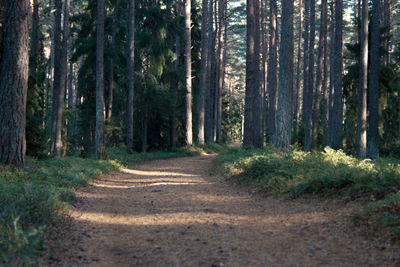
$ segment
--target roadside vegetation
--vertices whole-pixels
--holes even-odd
[[[80,187],[88,184],[90,180],[104,173],[148,160],[185,156],[200,154],[203,150],[199,148],[192,148],[148,153],[129,153],[121,149],[108,149],[108,160],[98,160],[94,158],[67,157],[59,159],[53,158],[42,160],[29,159],[25,168],[18,168],[0,165],[0,266],[11,266],[30,265],[34,263],[34,259],[48,254],[47,241],[54,227],[64,218],[65,212],[75,200],[75,191]]]
[[[285,151],[279,150],[271,146],[260,149],[228,148],[221,150],[217,160],[218,170],[243,185],[247,185],[264,194],[271,195],[283,195],[289,198],[309,197],[318,198],[338,198],[347,201],[359,201],[362,208],[354,212],[354,221],[356,225],[365,226],[372,232],[395,241],[400,239],[400,160],[392,158],[379,158],[372,161],[367,159],[363,160],[347,155],[342,150],[334,150],[328,147],[323,151],[305,152],[292,148]]]

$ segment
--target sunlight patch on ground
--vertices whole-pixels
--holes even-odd
[[[189,174],[186,173],[172,172],[162,170],[158,171],[147,171],[141,170],[125,169],[121,169],[121,172],[131,174],[142,176],[168,176],[187,177],[199,177],[199,175]]]
[[[139,188],[156,186],[165,185],[174,185],[172,186],[181,185],[197,185],[201,184],[203,185],[210,184],[212,183],[202,182],[161,182],[151,183],[147,183],[132,185],[118,185],[114,184],[96,183],[97,182],[93,183],[93,186],[107,188],[122,188],[120,189],[129,188]]]
[[[138,226],[174,225],[207,224],[211,225],[215,224],[222,225],[235,225],[240,226],[259,225],[263,227],[266,225],[278,225],[291,226],[312,223],[321,223],[321,218],[326,217],[326,213],[311,213],[283,215],[270,215],[262,216],[240,215],[219,213],[201,212],[184,212],[157,214],[140,215],[136,216],[130,215],[122,215],[111,213],[87,212],[73,214],[74,218],[80,221],[103,224],[115,225]]]

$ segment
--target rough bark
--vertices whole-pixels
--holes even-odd
[[[335,3],[335,32],[334,47],[333,70],[334,87],[333,108],[332,117],[330,146],[335,149],[338,149],[342,147],[343,125],[343,96],[342,79],[343,67],[342,63],[343,55],[342,51],[343,41],[343,0],[337,0]]]
[[[260,48],[259,37],[260,33],[259,28],[259,0],[247,0],[247,34],[246,71],[246,84],[245,107],[245,116],[244,135],[243,146],[250,146],[259,147],[263,146],[262,137],[260,138],[260,133],[259,129],[260,125],[260,111],[259,70],[259,52]]]
[[[95,152],[97,158],[106,158],[105,145],[104,128],[105,114],[104,91],[104,34],[105,0],[97,0],[97,13],[96,24],[97,28],[96,39],[96,123],[95,146]]]
[[[335,1],[331,0],[330,5],[331,22],[330,33],[330,42],[329,46],[330,50],[329,56],[330,66],[329,65],[330,73],[329,71],[330,76],[329,80],[328,107],[328,113],[327,140],[326,144],[328,147],[331,143],[332,130],[333,132],[334,130],[333,126],[332,128],[333,117],[333,113],[334,93],[334,62],[335,52],[334,47],[335,41],[335,27],[334,6],[334,2]]]
[[[304,101],[306,102],[307,107],[307,115],[304,121],[305,134],[304,143],[304,151],[310,151],[312,147],[312,126],[313,128],[312,121],[313,107],[314,85],[314,57],[315,35],[315,0],[310,0],[310,13],[309,21],[310,25],[309,40],[309,47],[308,45],[309,50],[308,55],[309,55],[308,66],[307,97]]]
[[[185,49],[185,71],[186,75],[185,82],[186,87],[185,104],[185,145],[190,147],[193,143],[192,130],[192,81],[191,50],[191,0],[185,0],[185,42],[186,40]]]
[[[25,155],[26,145],[25,134],[26,118],[25,114],[26,108],[29,67],[29,16],[30,0],[9,0],[7,3],[7,8],[4,37],[3,42],[3,53],[0,70],[0,162],[7,164],[18,166],[23,166],[25,162]]]
[[[362,158],[366,157],[367,147],[367,94],[368,72],[368,17],[369,15],[368,0],[362,0],[362,10],[361,27],[361,31],[360,72],[359,90],[358,95],[359,95],[358,102],[358,113],[357,136],[357,152],[358,156]]]
[[[265,138],[264,139],[266,129],[267,117],[267,88],[268,74],[267,76],[268,68],[268,44],[267,21],[267,1],[260,1],[261,13],[261,34],[262,56],[261,69],[262,67],[261,74],[261,97],[262,121],[261,126],[260,133],[263,137],[263,143]]]
[[[313,119],[312,128],[313,126],[313,147],[317,147],[318,136],[319,130],[320,108],[322,95],[323,79],[323,66],[322,68],[324,57],[324,45],[326,34],[327,29],[326,20],[326,15],[327,17],[326,10],[327,0],[322,0],[321,2],[320,31],[319,36],[318,53],[316,73],[317,74],[316,79],[316,89],[314,98]]]
[[[225,0],[218,0],[218,21],[219,25],[218,30],[218,39],[217,62],[217,74],[215,96],[215,122],[216,142],[221,143],[222,141],[222,133],[221,129],[222,119],[222,93],[224,85],[224,50],[225,24]]]
[[[198,123],[198,127],[197,142],[199,145],[203,145],[205,141],[205,128],[204,130],[205,124],[205,100],[206,96],[205,96],[207,88],[207,74],[208,38],[207,34],[208,24],[208,5],[207,0],[202,0],[202,13],[201,36],[201,58],[200,81],[200,88],[198,102],[198,117],[199,115]]]
[[[173,82],[172,88],[173,100],[172,107],[170,115],[170,144],[172,148],[176,148],[176,106],[178,87],[178,80],[176,79],[177,80]],[[180,62],[180,38],[179,34],[176,34],[175,39],[175,49],[176,59],[174,63],[174,70],[177,72]],[[181,14],[181,4],[180,0],[179,0],[177,1],[176,2],[176,16],[180,16]]]
[[[119,12],[119,6],[120,0],[116,0],[116,3],[114,8],[113,23],[113,27],[111,39],[111,52],[110,65],[109,80],[108,99],[107,112],[106,116],[107,120],[111,121],[113,103],[113,99],[114,85],[115,87],[114,80],[114,61],[116,46],[116,37],[118,24]]]
[[[277,105],[277,43],[276,45],[277,25],[276,21],[277,13],[277,7],[276,0],[270,0],[270,31],[269,48],[268,71],[268,92],[269,96],[268,111],[268,123],[269,135],[272,142],[273,135],[275,131],[276,103]]]
[[[322,90],[323,92],[323,100],[322,123],[323,131],[322,142],[322,146],[325,147],[328,143],[328,130],[329,110],[329,93],[328,84],[330,72],[329,74],[328,62],[329,60],[328,53],[329,49],[328,44],[328,24],[329,20],[328,15],[328,6],[326,2],[325,8],[326,20],[326,24],[325,22],[326,29],[324,35],[324,74]]]
[[[286,148],[290,145],[291,137],[292,107],[292,97],[294,81],[294,64],[293,60],[294,54],[293,31],[293,19],[294,5],[292,0],[282,0],[282,13],[281,36],[281,42],[285,45],[280,45],[279,58],[280,65],[279,70],[279,85],[278,100],[275,135],[274,140],[274,146],[282,148]]]
[[[134,74],[134,45],[135,23],[135,0],[130,0],[128,10],[128,41],[127,45],[128,61],[128,89],[127,112],[127,121],[126,119],[127,138],[126,142],[127,146],[127,150],[131,150],[133,147],[133,136],[134,132],[133,128],[134,121],[133,117],[134,117]]]
[[[60,114],[62,115],[63,101],[64,99],[60,97],[63,93],[62,80],[62,72],[63,66],[61,56],[61,24],[62,2],[61,0],[55,0],[55,20],[53,25],[54,27],[54,66],[59,66],[58,68],[54,68],[54,74],[52,96],[52,102],[51,137],[51,148],[50,153],[54,156],[61,157],[63,145],[62,140],[62,118],[59,118]]]
[[[367,152],[367,156],[373,159],[379,157],[379,145],[378,122],[379,118],[378,113],[378,109],[379,101],[378,103],[379,93],[379,81],[380,59],[379,55],[380,41],[380,0],[373,0],[372,10],[371,27],[371,50],[370,67],[369,90],[369,120]]]
[[[302,45],[303,23],[303,1],[299,0],[299,25],[298,40],[297,57],[296,78],[296,85],[295,90],[294,105],[295,103],[294,110],[295,120],[294,131],[296,138],[298,135],[299,127],[301,110],[302,96],[302,89],[300,81],[301,73],[301,63]]]
[[[383,59],[383,63],[386,67],[390,62],[390,48],[391,22],[390,23],[391,17],[391,1],[389,0],[384,0],[384,13],[383,23],[386,30],[385,34],[384,47],[386,52],[384,55]]]
[[[303,128],[305,128],[307,123],[311,120],[311,98],[309,90],[309,39],[310,17],[310,1],[305,1],[304,20],[304,49],[303,54],[304,52],[303,59],[303,97],[302,118]]]
[[[207,48],[208,54],[207,58],[211,60],[207,60],[207,85],[205,94],[207,100],[205,103],[205,142],[208,143],[213,141],[212,136],[213,115],[212,112],[213,108],[212,107],[212,89],[213,65],[214,59],[213,61],[214,48],[214,41],[213,26],[214,22],[213,11],[213,0],[209,0],[208,17],[208,29]]]
[[[39,5],[38,0],[34,0],[33,2],[32,23],[31,31],[30,52],[30,59],[31,59],[29,63],[29,76],[34,77],[36,73],[37,69],[37,58],[39,43],[39,37],[38,39],[39,31]]]

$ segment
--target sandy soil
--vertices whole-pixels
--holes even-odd
[[[221,177],[209,174],[214,155],[203,155],[194,157],[153,161],[102,176],[87,187],[78,192],[79,199],[75,208],[71,211],[72,223],[70,230],[60,241],[65,245],[62,251],[50,264],[56,266],[238,266],[392,266],[399,265],[399,250],[387,244],[378,245],[371,240],[367,240],[353,227],[347,215],[352,208],[340,201],[292,200],[265,198],[249,193],[247,189],[241,189]]]

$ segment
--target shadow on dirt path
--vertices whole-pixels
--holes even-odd
[[[338,201],[294,200],[255,197],[220,177],[208,175],[215,155],[203,155],[193,157],[152,161],[127,169],[102,176],[87,187],[78,192],[78,203],[71,213],[73,221],[73,231],[66,235],[64,252],[51,265],[100,266],[361,266],[389,266],[396,265],[400,253],[390,246],[378,247],[355,232],[346,216],[351,208]]]

